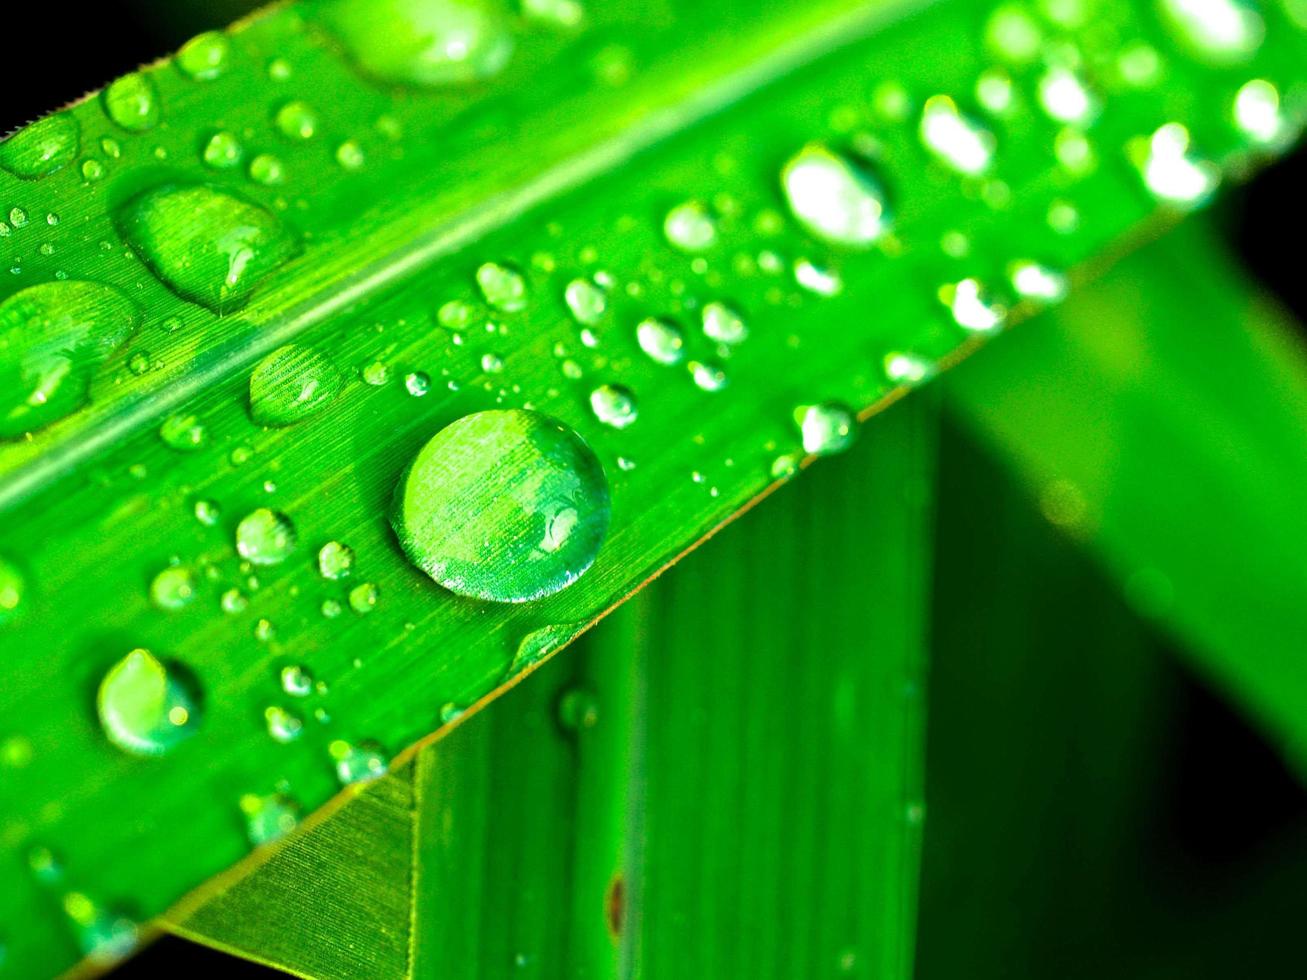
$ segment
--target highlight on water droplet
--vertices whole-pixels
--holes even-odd
[[[910,352],[891,351],[884,356],[882,364],[886,378],[895,385],[914,386],[923,383],[938,374],[938,368],[934,361]]]
[[[144,649],[135,649],[112,666],[101,681],[97,697],[97,710],[102,728],[111,742],[126,753],[139,756],[159,756],[195,733],[200,720],[199,686],[186,668],[174,662],[163,662]]]
[[[1189,132],[1182,124],[1173,122],[1159,127],[1151,137],[1134,139],[1128,148],[1128,153],[1140,172],[1146,187],[1159,201],[1184,207],[1195,207],[1202,204],[1212,195],[1219,183],[1220,173],[1215,165],[1191,153]]]
[[[230,43],[226,35],[219,31],[209,31],[196,36],[187,42],[180,48],[175,57],[175,63],[182,73],[195,80],[208,81],[218,78],[224,73],[230,54]]]
[[[607,310],[607,291],[591,279],[585,278],[577,278],[568,283],[564,291],[564,300],[576,323],[586,326],[592,326],[598,323]]]
[[[344,384],[344,376],[327,355],[315,349],[296,344],[288,344],[270,353],[252,371],[249,384],[249,401],[251,416],[258,425],[282,427],[300,422],[319,411],[337,397]]]
[[[940,94],[928,99],[923,106],[919,131],[922,142],[933,155],[952,170],[966,176],[979,176],[987,172],[992,164],[997,142],[992,133],[980,124],[962,113],[951,98]]]
[[[1100,108],[1098,101],[1079,74],[1071,69],[1063,66],[1052,66],[1041,77],[1038,84],[1038,99],[1045,113],[1052,119],[1059,122],[1084,126],[1091,122],[1098,113]]]
[[[1193,55],[1211,64],[1224,66],[1240,63],[1251,58],[1262,44],[1266,29],[1264,20],[1254,5],[1243,0],[1159,0],[1159,8],[1164,18]]]
[[[1008,276],[1016,296],[1044,304],[1058,303],[1065,298],[1068,290],[1068,282],[1065,275],[1045,265],[1029,260],[1018,260],[1009,265]]]
[[[940,299],[948,308],[955,322],[965,330],[982,333],[997,330],[1006,322],[1007,307],[998,300],[975,278],[967,278],[956,283],[943,286],[939,292]]]
[[[342,785],[346,785],[373,780],[383,776],[387,769],[387,762],[383,750],[373,742],[363,742],[356,745],[344,740],[338,739],[332,741],[328,747],[328,753],[334,764],[338,780]]]
[[[204,185],[166,185],[137,195],[120,211],[118,223],[123,236],[151,270],[176,294],[221,313],[243,304],[260,281],[298,252],[298,242],[275,215],[224,190]]]
[[[599,460],[578,434],[557,420],[533,411],[515,409],[482,411],[462,418],[441,430],[422,448],[398,484],[390,520],[404,552],[417,567],[455,594],[496,602],[526,602],[556,593],[575,582],[593,563],[607,531],[610,509],[608,484]]]
[[[851,248],[866,248],[878,241],[889,230],[891,219],[886,192],[881,182],[865,167],[846,156],[819,144],[803,147],[782,169],[781,183],[790,210],[805,229],[825,242]]]
[[[383,83],[430,88],[462,85],[495,77],[507,66],[516,45],[505,10],[497,0],[328,0],[316,7],[320,19],[360,71]]]
[[[302,734],[304,725],[302,719],[293,713],[280,706],[270,706],[263,711],[268,734],[274,741],[284,744],[297,740]]]
[[[39,429],[78,410],[89,399],[93,370],[121,347],[140,325],[140,310],[118,289],[94,282],[63,280],[25,288],[0,302],[0,439],[14,439]]]
[[[367,615],[373,611],[380,599],[380,590],[376,584],[369,582],[363,582],[351,589],[348,596],[348,602],[352,610],[359,615]]]
[[[728,377],[724,369],[718,364],[710,362],[691,361],[687,366],[696,387],[707,392],[715,392],[723,390],[727,386]]]
[[[673,365],[681,362],[685,356],[685,342],[684,333],[678,325],[669,319],[657,317],[650,317],[638,322],[636,329],[637,344],[646,355],[657,363],[665,365]]]
[[[110,120],[125,130],[138,133],[150,130],[160,122],[161,114],[157,92],[153,81],[146,73],[134,72],[116,79],[104,89],[101,96],[103,107]]]
[[[843,289],[843,281],[838,271],[832,268],[818,264],[805,257],[796,260],[793,267],[793,272],[796,283],[808,292],[824,297],[831,297],[840,294]]]
[[[594,389],[589,396],[589,401],[592,411],[597,419],[604,424],[617,429],[624,429],[636,421],[638,414],[636,401],[633,391],[621,385],[611,384],[603,384]]]
[[[287,796],[280,794],[261,796],[254,794],[244,794],[239,801],[239,807],[246,820],[246,833],[251,844],[256,847],[279,840],[295,829],[299,818],[299,806]]]
[[[237,551],[240,556],[256,565],[273,565],[284,561],[294,550],[297,538],[293,522],[285,514],[266,508],[258,508],[243,518],[237,526],[235,538]]]
[[[748,330],[744,317],[733,307],[721,301],[710,301],[701,309],[701,320],[703,332],[708,338],[722,344],[733,346],[740,344],[748,337]]]
[[[794,413],[795,422],[799,429],[804,450],[812,455],[832,455],[843,451],[853,444],[857,431],[854,415],[845,405],[833,403],[799,406]]]
[[[80,126],[75,116],[66,112],[59,112],[26,126],[0,143],[0,168],[22,179],[31,180],[46,176],[62,168],[75,158],[80,146]]]
[[[174,566],[165,569],[157,574],[151,582],[150,597],[153,604],[162,610],[173,611],[183,609],[192,602],[196,594],[196,580],[193,572],[185,566]]]
[[[1263,146],[1275,146],[1287,141],[1290,128],[1281,110],[1280,92],[1274,84],[1264,79],[1254,79],[1241,86],[1233,100],[1232,116],[1236,126],[1251,142]]]
[[[497,309],[509,312],[521,311],[527,305],[528,289],[525,278],[520,271],[511,265],[495,262],[487,262],[479,266],[475,275],[477,283],[487,303]]]
[[[675,206],[669,211],[664,220],[664,233],[669,243],[683,251],[691,253],[702,252],[712,247],[716,242],[718,233],[716,221],[704,202],[693,200]]]

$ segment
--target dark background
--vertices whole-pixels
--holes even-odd
[[[1077,921],[1074,930],[1109,947],[1136,906],[1164,894],[1166,884],[1231,902],[1242,901],[1243,878],[1262,873],[1267,853],[1307,853],[1307,796],[1271,747],[1219,698],[1182,667],[1159,638],[1156,652],[1168,703],[1168,737],[1157,744],[1159,784],[1154,811],[1139,815],[1137,860],[1123,884],[1117,912],[1101,921]],[[180,3],[157,0],[119,0],[92,4],[46,4],[25,6],[26,25],[5,43],[5,89],[0,101],[0,132],[7,132],[139,65],[172,51],[193,34],[229,23],[258,4],[238,0]],[[1300,151],[1222,200],[1217,217],[1247,268],[1303,320],[1307,322],[1307,271],[1303,246],[1289,244],[1307,228],[1307,153]],[[113,972],[120,980],[209,969],[224,977],[273,977],[281,974],[178,939],[165,937]],[[1264,922],[1242,938],[1246,976],[1271,976],[1255,966],[1262,955],[1267,963],[1293,961],[1293,935],[1284,933],[1278,906],[1268,909]],[[969,483],[1004,480],[954,434],[946,436],[942,482]],[[967,552],[963,533],[951,538],[964,542],[938,557],[941,573],[971,582],[986,578],[993,553],[987,549]],[[932,979],[930,943],[949,942],[947,923],[937,922],[930,887],[931,824],[927,822],[927,880],[923,888],[923,946],[919,973]],[[952,673],[948,650],[936,649],[928,703],[953,696],[966,678]],[[1035,891],[1005,894],[1003,915],[1034,924],[1048,918]],[[1080,854],[1064,868],[1069,892],[1096,861],[1120,859],[1120,855]],[[967,749],[932,727],[930,753],[946,759]],[[1181,976],[1229,976],[1228,964],[1190,965]],[[1016,955],[1006,975],[1038,976],[1032,956]],[[58,38],[58,57],[54,59],[44,38]],[[1072,787],[1069,793],[1094,793],[1105,787]],[[989,841],[966,841],[963,827],[963,844],[983,848]],[[74,12],[78,29],[65,29]]]

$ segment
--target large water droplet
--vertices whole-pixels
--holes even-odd
[[[161,114],[155,85],[148,75],[137,71],[117,79],[103,90],[102,99],[105,112],[114,123],[130,132],[144,132],[158,125]]]
[[[194,600],[196,593],[196,583],[194,574],[190,569],[183,566],[174,566],[163,570],[155,576],[150,587],[150,599],[157,608],[174,611],[184,608]]]
[[[277,349],[262,360],[251,373],[249,389],[250,414],[257,424],[269,426],[287,426],[302,421],[326,406],[339,394],[344,382],[342,374],[328,356],[321,352],[301,345],[290,344]]]
[[[643,320],[636,326],[636,336],[638,345],[645,354],[657,363],[671,366],[678,363],[685,358],[685,341],[683,332],[677,324],[665,318],[650,317]]]
[[[743,342],[748,336],[747,326],[742,315],[732,307],[719,301],[712,301],[704,305],[701,313],[703,333],[716,342],[732,346]]]
[[[242,304],[258,283],[298,251],[298,244],[283,223],[271,213],[228,192],[205,185],[160,187],[133,198],[118,217],[122,234],[154,273],[178,295],[220,313]]]
[[[493,0],[329,0],[318,8],[323,21],[360,70],[378,80],[390,84],[436,87],[465,84],[497,75],[508,65],[515,43],[503,7]]]
[[[995,136],[976,121],[961,113],[954,101],[946,96],[936,95],[927,100],[923,107],[920,126],[920,137],[927,149],[951,169],[966,176],[979,176],[988,171],[992,163],[996,145]]]
[[[296,532],[292,521],[286,515],[268,508],[258,508],[242,519],[236,530],[236,548],[241,557],[257,565],[269,565],[281,563],[293,552],[296,542]]]
[[[857,431],[853,414],[847,407],[834,403],[800,406],[795,412],[795,421],[800,430],[804,451],[817,455],[829,455],[841,452],[848,448],[854,441]]]
[[[524,276],[513,266],[495,262],[486,262],[476,269],[476,280],[487,303],[500,310],[511,312],[520,311],[527,305],[528,288]]]
[[[1233,105],[1233,116],[1236,126],[1254,143],[1261,145],[1275,145],[1287,138],[1289,128],[1281,108],[1280,93],[1274,84],[1264,79],[1254,79],[1241,86],[1236,95]]]
[[[1265,36],[1265,23],[1253,5],[1241,0],[1158,0],[1164,18],[1174,27],[1178,35],[1193,54],[1212,64],[1227,65],[1246,61],[1258,50]]]
[[[385,774],[387,767],[386,759],[380,747],[371,742],[364,742],[357,745],[339,739],[331,742],[327,749],[334,763],[338,779],[342,785],[347,785],[376,779]]]
[[[355,552],[350,546],[334,540],[323,545],[318,554],[318,565],[321,576],[329,580],[338,580],[348,577],[352,572],[355,559]]]
[[[806,230],[824,241],[843,246],[866,248],[886,234],[890,225],[890,215],[884,187],[866,169],[848,158],[821,145],[811,145],[804,148],[785,165],[781,176],[782,186],[791,211]]]
[[[136,649],[111,667],[99,685],[97,708],[101,724],[111,742],[127,753],[140,756],[158,756],[195,733],[200,719],[199,687],[185,668],[175,663],[165,664],[145,649]]]
[[[496,602],[524,602],[553,594],[573,583],[592,565],[606,532],[609,518],[609,488],[599,460],[575,432],[552,418],[526,410],[491,410],[466,416],[437,433],[421,450],[398,485],[391,517],[393,529],[410,560],[437,582],[457,594]]]
[[[175,63],[182,73],[195,80],[208,81],[218,78],[224,73],[230,54],[230,43],[225,35],[217,30],[199,34],[181,47],[175,58]]]
[[[1209,198],[1219,183],[1220,175],[1215,165],[1194,155],[1190,148],[1190,136],[1188,130],[1180,123],[1169,123],[1162,126],[1147,140],[1140,139],[1131,144],[1130,150],[1147,188],[1156,198],[1167,203],[1188,207],[1198,206]]]
[[[138,308],[116,288],[96,283],[67,280],[31,286],[0,302],[0,439],[14,439],[64,417],[82,406],[88,397],[92,372],[133,334],[141,321]]]
[[[634,394],[625,386],[613,384],[605,384],[593,389],[589,399],[591,408],[596,418],[601,422],[614,428],[621,429],[628,427],[637,419],[637,407]]]
[[[0,167],[21,179],[35,179],[57,171],[75,158],[80,144],[80,127],[76,118],[68,113],[57,113],[23,128],[0,144]]]
[[[579,278],[569,282],[564,291],[564,299],[574,319],[581,325],[592,326],[598,323],[607,310],[607,292],[592,280]]]

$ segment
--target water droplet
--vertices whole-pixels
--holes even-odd
[[[85,160],[81,167],[81,172],[86,181],[93,182],[100,180],[104,175],[105,170],[103,166],[99,161],[92,159]]]
[[[206,526],[212,526],[216,525],[221,515],[221,508],[214,500],[200,499],[194,504],[194,512],[197,519]]]
[[[928,99],[923,107],[919,132],[922,142],[931,153],[952,170],[966,176],[978,176],[987,172],[992,164],[996,143],[993,134],[971,118],[961,113],[952,99],[946,96],[937,95]]]
[[[564,299],[573,317],[579,324],[593,326],[602,318],[607,308],[607,292],[592,280],[578,278],[569,282],[564,291]]]
[[[299,808],[295,802],[282,794],[263,796],[247,794],[240,797],[239,806],[245,817],[247,837],[252,845],[259,846],[281,839],[295,829],[298,822]]]
[[[316,413],[337,397],[344,383],[343,375],[327,355],[314,349],[291,343],[280,348],[265,357],[252,371],[249,384],[249,402],[252,419],[259,425],[284,427],[301,421]]]
[[[842,452],[852,444],[856,437],[857,431],[853,414],[847,407],[833,402],[816,405],[800,406],[795,412],[794,417],[801,434],[803,448],[807,453],[817,455],[830,455]]]
[[[499,5],[488,0],[330,0],[318,7],[323,21],[361,71],[384,83],[425,87],[440,87],[465,84],[497,76],[508,64],[515,44],[507,19]]]
[[[717,342],[733,346],[743,342],[748,336],[747,326],[741,314],[731,306],[719,301],[711,301],[704,306],[701,312],[702,328],[705,336]]]
[[[242,519],[236,530],[236,548],[241,557],[257,565],[272,565],[284,561],[294,549],[296,542],[296,533],[293,523],[286,515],[267,508],[258,508]]]
[[[191,452],[203,447],[207,440],[207,431],[196,415],[183,413],[171,416],[161,425],[159,433],[161,439],[168,446],[181,452]]]
[[[352,171],[361,169],[367,161],[362,146],[355,140],[351,139],[343,142],[338,146],[335,155],[337,162],[342,168]]]
[[[104,909],[81,892],[71,892],[63,897],[63,908],[74,928],[79,947],[89,961],[100,966],[109,966],[122,960],[134,951],[139,941],[139,931],[137,925],[127,917]]]
[[[25,768],[31,764],[35,754],[31,741],[23,735],[11,735],[0,739],[0,767],[15,769]]]
[[[1049,117],[1059,122],[1086,125],[1099,111],[1098,103],[1079,74],[1067,67],[1055,66],[1048,69],[1038,82],[1038,97],[1041,106]]]
[[[143,132],[154,128],[160,120],[161,114],[154,82],[145,73],[135,72],[124,76],[109,84],[102,93],[102,100],[105,111],[110,120],[122,128],[131,132]]]
[[[304,667],[297,665],[291,665],[283,668],[280,673],[281,686],[285,693],[294,697],[307,697],[312,691],[314,682],[312,674]]]
[[[688,366],[692,378],[696,386],[705,392],[716,392],[725,388],[728,382],[728,377],[724,369],[718,364],[707,362],[691,361]]]
[[[465,327],[471,322],[473,310],[467,302],[455,299],[443,303],[437,313],[438,322],[443,326],[449,329],[457,329]]]
[[[398,485],[391,523],[408,558],[437,582],[457,594],[498,602],[523,602],[553,594],[575,582],[592,564],[608,527],[610,492],[600,462],[575,432],[547,416],[524,410],[491,410],[466,416],[437,433],[421,450]]]
[[[1140,138],[1133,141],[1130,147],[1130,154],[1139,168],[1146,187],[1160,201],[1186,207],[1196,206],[1206,201],[1217,187],[1220,177],[1218,169],[1212,164],[1193,155],[1190,151],[1190,138],[1188,130],[1180,123],[1169,123],[1162,126],[1147,140]]]
[[[1253,142],[1262,145],[1275,145],[1287,136],[1286,122],[1281,110],[1280,94],[1275,85],[1263,79],[1256,79],[1246,83],[1238,90],[1233,105],[1233,117],[1237,128]]]
[[[172,185],[145,192],[131,200],[120,216],[120,231],[153,272],[178,295],[220,313],[243,303],[259,282],[296,253],[298,246],[291,234],[274,215],[225,191],[202,185]]]
[[[23,600],[26,585],[24,577],[18,568],[10,561],[0,558],[0,626],[13,620],[18,616]]]
[[[76,117],[68,113],[60,112],[26,126],[0,144],[0,167],[17,177],[30,180],[42,177],[61,169],[74,159],[80,147],[80,127]]]
[[[1258,50],[1265,36],[1265,23],[1253,5],[1242,0],[1160,0],[1159,6],[1164,18],[1192,53],[1211,64],[1228,65],[1246,61]]]
[[[845,247],[866,248],[880,239],[890,228],[890,214],[884,187],[868,170],[847,157],[820,145],[809,145],[801,150],[784,167],[781,178],[783,188],[790,210],[805,229],[823,241]]]
[[[933,361],[912,353],[893,351],[886,354],[883,360],[883,368],[887,379],[897,385],[918,385],[933,377],[937,372],[937,366]]]
[[[257,154],[251,161],[248,170],[249,177],[256,182],[268,186],[277,185],[283,183],[285,179],[284,167],[280,159],[270,154]]]
[[[843,289],[843,281],[837,270],[821,266],[806,258],[799,258],[794,265],[794,275],[796,283],[806,290],[819,296],[828,297],[838,295]]]
[[[480,362],[482,370],[490,374],[497,374],[501,372],[503,368],[503,361],[498,355],[491,353],[487,353],[482,355]]]
[[[373,780],[385,774],[387,767],[386,759],[380,747],[372,743],[366,742],[356,745],[340,739],[332,741],[327,749],[334,764],[338,780],[343,785]]]
[[[318,552],[318,565],[321,575],[328,580],[338,580],[348,577],[352,571],[355,558],[355,554],[352,548],[338,541],[333,540],[324,545]]]
[[[373,611],[379,601],[380,595],[380,590],[374,583],[366,582],[356,586],[349,592],[348,601],[352,610],[361,615],[365,615]]]
[[[289,711],[279,706],[269,706],[264,713],[268,733],[276,741],[283,744],[295,741],[303,734],[303,722],[301,718]]]
[[[1066,276],[1044,265],[1028,260],[1018,260],[1009,266],[1009,279],[1016,294],[1024,299],[1034,300],[1043,303],[1056,303],[1065,298],[1068,290],[1068,284]]]
[[[634,393],[624,386],[613,384],[603,384],[591,391],[589,400],[592,411],[600,422],[617,429],[624,429],[636,421],[638,412]]]
[[[599,721],[599,709],[597,697],[590,690],[575,688],[563,693],[559,700],[558,707],[559,722],[566,728],[575,731],[587,730],[595,727]]]
[[[285,81],[291,78],[293,74],[293,68],[289,61],[283,58],[277,57],[269,61],[266,67],[267,74],[270,79],[278,82]]]
[[[143,376],[151,370],[152,363],[148,352],[142,351],[137,351],[132,354],[128,361],[128,368],[131,373],[136,376]]]
[[[365,366],[361,372],[362,380],[367,384],[374,387],[384,386],[389,381],[389,369],[385,363],[378,361],[374,361]]]
[[[1010,63],[1019,65],[1028,64],[1038,59],[1043,43],[1043,35],[1040,26],[1031,14],[1016,4],[1004,4],[995,10],[986,24],[985,33],[986,44],[997,57]]]
[[[664,232],[668,241],[677,248],[690,253],[705,251],[714,245],[718,235],[716,222],[708,208],[701,201],[689,201],[672,208],[664,219]]]
[[[636,326],[636,337],[638,345],[645,354],[657,363],[665,365],[675,365],[685,358],[685,339],[681,328],[674,322],[665,318],[650,317],[643,320]]]
[[[248,607],[249,601],[238,589],[233,588],[224,592],[220,599],[220,607],[225,614],[235,615],[245,611]]]
[[[243,154],[243,148],[237,138],[232,133],[221,131],[212,135],[206,144],[202,152],[202,157],[206,165],[215,169],[229,169],[240,164]]]
[[[425,372],[413,372],[405,375],[405,387],[409,394],[414,397],[423,397],[429,392],[431,384],[431,379]]]
[[[216,31],[209,31],[196,36],[182,46],[176,55],[175,62],[182,73],[195,80],[209,81],[220,77],[225,71],[230,53],[230,43],[223,33]]]
[[[487,303],[500,310],[511,312],[523,310],[527,304],[528,291],[526,281],[520,271],[510,265],[487,261],[476,270],[476,281]]]
[[[21,228],[26,226],[28,222],[28,216],[25,210],[19,207],[12,207],[9,213],[9,220],[14,228]]]
[[[154,605],[160,609],[172,611],[180,610],[192,602],[196,594],[196,583],[194,575],[191,570],[183,566],[175,566],[163,570],[156,575],[150,586],[150,598]]]
[[[585,13],[584,6],[577,0],[521,0],[522,13],[529,20],[569,28],[575,28],[583,21]]]
[[[109,285],[68,280],[27,287],[0,302],[0,439],[21,437],[70,414],[87,402],[93,370],[123,345],[140,325],[140,311],[125,295]]]
[[[102,727],[111,742],[128,754],[143,756],[161,755],[194,733],[200,720],[199,687],[185,668],[175,663],[164,663],[144,649],[136,649],[111,667],[100,684],[97,699],[97,710]]]
[[[277,111],[274,117],[275,126],[287,138],[300,141],[309,140],[316,134],[319,124],[317,113],[311,106],[300,100],[293,100],[282,105]]]
[[[969,278],[940,288],[940,298],[949,309],[955,322],[964,329],[975,332],[989,332],[997,329],[1004,324],[1007,314],[1006,307],[989,293],[977,279]]]

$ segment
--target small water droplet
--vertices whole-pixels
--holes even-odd
[[[285,173],[284,166],[278,157],[270,154],[263,153],[255,156],[251,161],[248,168],[248,173],[251,179],[260,184],[269,186],[281,184],[285,179]]]
[[[817,455],[831,455],[844,451],[854,442],[857,432],[854,416],[847,407],[835,402],[815,405],[800,406],[795,412],[794,417],[801,435],[803,447],[807,453]]]
[[[194,504],[194,512],[197,519],[206,526],[212,526],[216,525],[221,515],[221,508],[214,500],[200,499]]]
[[[167,185],[135,196],[119,215],[120,231],[153,272],[175,293],[219,313],[243,303],[258,283],[298,251],[298,243],[273,214],[228,192],[204,185]]]
[[[1043,36],[1042,29],[1031,13],[1014,3],[1007,3],[997,8],[990,16],[985,28],[985,39],[990,51],[1002,60],[1019,65],[1029,64],[1037,59],[1043,46]]]
[[[709,362],[692,361],[687,365],[692,378],[696,386],[705,392],[715,392],[723,390],[727,386],[728,377],[725,371],[720,365]]]
[[[890,351],[883,359],[883,367],[886,378],[894,384],[914,386],[934,377],[938,370],[936,364],[931,360],[909,352]]]
[[[322,409],[338,395],[344,383],[343,375],[327,355],[317,350],[291,343],[280,348],[265,357],[252,371],[249,384],[249,401],[251,416],[258,425],[285,427],[302,421]]]
[[[4,558],[0,558],[0,625],[14,620],[19,613],[24,597],[26,585],[25,578],[16,565]]]
[[[405,387],[409,394],[414,397],[423,397],[429,392],[431,384],[431,379],[425,372],[413,372],[405,375]]]
[[[929,98],[923,106],[919,131],[922,142],[937,159],[956,172],[966,176],[978,176],[987,172],[991,167],[996,146],[994,135],[978,123],[962,113],[952,99],[946,96],[937,95]]]
[[[279,706],[270,706],[265,709],[264,715],[268,733],[275,741],[285,744],[296,740],[303,734],[303,720],[286,709]]]
[[[352,572],[355,559],[354,550],[347,545],[334,540],[323,545],[318,554],[318,567],[321,575],[327,580],[338,580],[348,577]]]
[[[293,523],[286,515],[268,508],[258,508],[242,519],[236,530],[236,549],[241,557],[257,565],[273,565],[284,561],[294,549],[296,542],[296,533]]]
[[[564,692],[558,701],[558,718],[563,727],[575,731],[593,729],[599,722],[599,710],[598,699],[591,691],[580,688],[574,688]]]
[[[482,355],[480,362],[482,370],[490,374],[499,374],[503,369],[503,361],[498,355],[491,353],[487,353]]]
[[[890,228],[890,214],[884,187],[867,169],[845,156],[820,145],[808,145],[785,164],[781,177],[782,185],[790,210],[805,229],[823,241],[845,247],[866,248],[880,239]]]
[[[605,384],[593,389],[589,398],[591,408],[595,416],[600,422],[617,429],[624,429],[636,421],[638,413],[634,393],[624,386],[613,384]]]
[[[186,566],[174,566],[159,572],[152,581],[150,588],[150,598],[154,605],[160,609],[172,611],[183,609],[194,600],[196,593],[196,583],[194,573]]]
[[[374,387],[384,386],[389,381],[389,367],[381,361],[374,361],[365,366],[360,373],[362,380],[367,384]]]
[[[289,139],[300,141],[312,139],[316,133],[319,125],[317,113],[310,105],[301,100],[292,100],[282,105],[275,114],[274,123],[277,129]]]
[[[554,25],[565,28],[574,28],[580,25],[585,15],[585,9],[580,0],[521,0],[522,13],[529,20]]]
[[[136,649],[112,666],[101,681],[97,698],[97,710],[102,727],[111,742],[128,754],[143,756],[161,755],[194,733],[200,720],[199,687],[182,665],[162,662],[145,649]]]
[[[202,157],[205,164],[214,169],[228,169],[238,166],[243,156],[243,147],[237,138],[229,132],[221,131],[213,134],[207,142],[202,152]]]
[[[235,615],[245,611],[248,607],[249,599],[237,589],[233,588],[224,592],[220,599],[220,607],[225,614]]]
[[[748,330],[744,318],[737,310],[725,303],[718,301],[711,301],[704,306],[701,312],[702,329],[706,337],[717,342],[733,346],[742,342],[748,337]]]
[[[977,279],[969,278],[945,286],[940,289],[940,299],[949,309],[955,322],[964,329],[975,332],[989,332],[999,328],[1006,322],[1007,310]]]
[[[1053,66],[1048,69],[1040,79],[1038,85],[1038,96],[1040,104],[1048,116],[1058,122],[1081,125],[1087,125],[1097,114],[1100,107],[1087,85],[1077,72],[1063,66]]]
[[[361,615],[365,615],[373,611],[379,601],[380,595],[380,590],[374,583],[366,582],[356,586],[349,592],[348,601],[352,610]]]
[[[160,122],[161,112],[154,83],[148,75],[140,72],[134,72],[119,78],[105,88],[101,96],[104,109],[110,120],[125,130],[136,133],[147,131],[155,127]]]
[[[80,127],[76,117],[69,113],[60,112],[28,125],[0,143],[0,168],[22,179],[31,180],[46,176],[64,167],[76,157],[80,146]]]
[[[693,253],[704,251],[712,247],[715,243],[718,235],[716,221],[706,205],[699,201],[688,201],[671,209],[666,216],[664,222],[664,232],[669,243],[683,251]]]
[[[668,318],[650,317],[640,321],[636,328],[637,344],[646,355],[659,364],[673,365],[681,362],[685,356],[685,339],[681,328]]]
[[[1192,54],[1211,64],[1222,66],[1240,63],[1251,58],[1261,45],[1265,35],[1265,23],[1253,4],[1240,0],[1159,0],[1159,6],[1163,16]]]
[[[327,749],[334,764],[338,780],[343,786],[376,779],[384,775],[387,769],[386,759],[380,747],[369,741],[355,745],[343,740],[332,740]]]
[[[520,311],[527,305],[528,291],[525,277],[514,266],[493,262],[488,262],[481,265],[476,271],[476,281],[487,303],[500,310],[511,312]]]
[[[1068,283],[1065,275],[1042,264],[1028,260],[1018,260],[1009,266],[1009,279],[1016,294],[1022,298],[1048,304],[1059,302],[1067,295]]]
[[[603,317],[607,308],[607,292],[592,280],[579,278],[569,282],[564,291],[565,302],[577,324],[593,326]]]
[[[283,668],[280,673],[281,686],[285,693],[294,697],[305,697],[312,693],[314,681],[312,674],[305,668],[299,665],[290,665]]]
[[[105,172],[103,164],[93,159],[89,159],[84,161],[81,167],[81,172],[86,181],[91,182],[95,182],[103,178]]]
[[[552,594],[574,583],[592,564],[608,527],[610,492],[600,462],[575,432],[548,416],[524,410],[492,410],[465,416],[437,433],[419,452],[398,486],[390,521],[408,559],[437,582],[457,594],[498,602],[524,602]]]
[[[818,265],[808,258],[800,258],[794,262],[794,275],[796,283],[809,292],[824,297],[831,297],[843,292],[843,281],[837,270]]]
[[[247,837],[252,845],[259,846],[281,839],[296,828],[299,816],[299,807],[294,801],[282,794],[263,796],[247,794],[240,798],[239,807],[245,817]]]
[[[1193,207],[1204,203],[1216,189],[1220,178],[1218,169],[1208,161],[1200,159],[1191,152],[1189,131],[1180,123],[1169,123],[1162,126],[1148,139],[1139,138],[1132,142],[1129,151],[1149,191],[1160,201],[1185,207]]]
[[[159,436],[166,445],[181,452],[192,452],[204,446],[207,440],[207,432],[204,426],[194,414],[181,413],[169,417],[160,427]]]
[[[361,169],[367,160],[362,147],[357,140],[350,139],[341,143],[337,148],[335,155],[337,162],[343,169],[353,171]]]
[[[1238,129],[1254,143],[1261,145],[1276,145],[1288,135],[1286,121],[1281,111],[1280,93],[1274,84],[1263,79],[1254,79],[1241,86],[1235,97],[1233,105],[1233,118]]]
[[[230,43],[225,35],[218,31],[210,31],[195,36],[181,47],[175,58],[176,66],[187,76],[196,80],[209,81],[220,77],[225,71],[230,53]]]
[[[102,967],[114,964],[125,958],[135,950],[139,941],[139,929],[133,921],[125,916],[105,909],[81,892],[70,892],[63,897],[63,909],[75,931],[79,947],[88,961]]]

